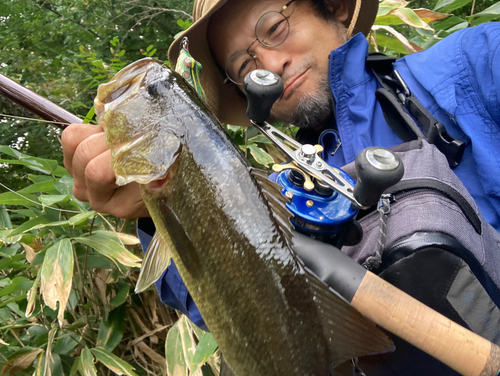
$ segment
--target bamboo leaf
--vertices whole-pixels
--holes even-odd
[[[32,184],[18,191],[20,193],[35,193],[46,192],[55,190],[54,183],[55,181],[50,177],[45,177],[49,179],[47,180],[41,181],[34,184]]]
[[[11,269],[22,265],[19,261],[26,257],[23,256],[25,255],[19,254],[15,254],[15,255],[8,257],[4,257],[0,259],[0,270],[2,270]]]
[[[461,18],[454,16],[438,21],[432,24],[436,32],[443,30],[449,33],[449,29],[455,28],[458,25],[463,24],[464,26],[462,27],[467,27],[469,23],[465,20]]]
[[[165,346],[165,355],[167,362],[167,370],[169,376],[188,376],[189,374],[183,348],[180,329],[179,330],[180,322],[183,316],[170,328],[167,334]]]
[[[13,192],[7,192],[0,194],[0,204],[6,205],[33,206],[33,202],[37,202],[37,197],[32,195],[26,194],[17,194]]]
[[[24,243],[20,242],[20,243],[24,250],[26,255],[26,260],[31,264],[36,256],[36,254],[33,248]]]
[[[473,0],[439,0],[434,8],[434,10],[439,10],[440,12],[447,13],[460,8],[470,3]]]
[[[63,226],[68,225],[68,220],[60,221],[54,221],[47,215],[43,215],[38,217],[37,217],[27,221],[12,231],[9,235],[10,237],[17,235],[22,234],[35,229],[39,229],[44,227],[48,227]]]
[[[11,244],[16,243],[22,238],[22,235],[12,236],[10,236],[10,233],[13,231],[11,230],[0,230],[0,243],[3,243],[7,245]],[[0,259],[0,263],[1,265],[1,261]]]
[[[418,17],[428,24],[433,22],[447,18],[451,16],[452,16],[452,14],[442,13],[432,11],[428,9],[425,9],[422,8],[418,9],[413,9],[413,10]]]
[[[40,216],[27,221],[22,224],[12,231],[9,235],[12,236],[18,235],[28,231],[34,228],[39,225],[41,225],[48,224],[52,222],[51,218],[45,215]]]
[[[64,203],[69,201],[70,199],[68,195],[42,195],[38,197],[39,201],[45,206],[51,206],[56,203]]]
[[[255,145],[248,145],[247,147],[252,155],[259,164],[266,166],[271,163],[275,163],[272,157],[266,152],[262,149],[258,147]]]
[[[110,304],[116,307],[121,306],[126,300],[129,294],[130,289],[130,285],[126,282],[125,284],[113,298],[111,299]]]
[[[121,245],[117,237],[114,233],[106,231],[97,231],[96,233],[90,236],[74,238],[73,240],[87,245],[91,247],[101,254],[109,258],[116,263],[131,267],[140,267],[140,259]]]
[[[406,8],[399,8],[401,9],[396,9],[391,12],[391,14],[396,15],[408,25],[412,26],[416,28],[420,28],[433,31],[433,29],[418,16],[412,9]]]
[[[88,211],[90,212],[86,212],[79,214],[75,215],[68,219],[68,223],[73,226],[75,226],[84,223],[88,220],[96,215],[96,211]]]
[[[6,205],[0,205],[0,228],[5,229],[12,229],[12,223],[11,223],[9,215],[5,206]]]
[[[129,234],[117,232],[116,234],[121,241],[126,245],[136,245],[140,244],[140,243],[139,239],[135,236]]]
[[[406,7],[409,3],[403,0],[385,0],[379,4],[379,6],[377,14],[377,18],[381,16],[383,16],[389,13],[393,10],[399,8]]]
[[[390,45],[390,48],[398,52],[403,53],[412,53],[417,52],[413,45],[400,33],[393,28],[389,26],[379,25],[373,25],[371,29],[375,31],[380,30],[384,30],[393,35],[395,38],[384,38],[384,36],[380,34],[377,34],[377,43],[385,47],[389,47],[386,43],[391,41],[391,39],[395,42],[399,42],[400,43]],[[386,44],[379,43],[385,40]],[[399,46],[403,46],[403,51]]]
[[[48,175],[55,171],[58,165],[57,162],[58,161],[39,158],[28,156],[22,156],[20,160],[8,159],[0,159],[0,163],[4,163],[12,165],[22,165],[27,167],[32,170],[43,173]]]
[[[71,196],[72,194],[73,187],[74,181],[72,177],[70,176],[63,176],[58,182],[54,182],[54,186],[58,192],[64,195],[68,195]]]
[[[88,348],[84,348],[81,353],[80,359],[80,366],[81,372],[83,376],[97,376],[97,371],[94,364],[94,357],[91,352]]]
[[[211,333],[205,333],[201,338],[196,348],[191,369],[191,373],[194,373],[201,369],[204,363],[205,364],[209,357],[215,353],[218,347],[216,342]]]
[[[0,152],[8,155],[15,158],[20,158],[23,154],[20,152],[5,145],[0,145]]]
[[[57,310],[57,304],[59,301],[58,320],[62,327],[64,313],[71,290],[74,264],[72,244],[69,239],[63,239],[48,249],[45,256],[43,264],[40,271],[42,275],[41,278],[41,290],[45,303],[54,310]]]
[[[500,19],[500,2],[498,2],[484,10],[483,11],[468,17],[468,19],[472,27],[473,26],[478,25],[483,23],[488,22],[495,20]]]
[[[92,354],[103,364],[109,369],[118,375],[137,376],[136,372],[133,372],[134,368],[129,364],[107,350],[100,347],[90,349]]]
[[[196,351],[196,345],[193,334],[193,331],[190,325],[189,325],[187,317],[183,315],[178,321],[179,329],[184,356],[189,369],[193,363],[194,354]]]
[[[27,291],[32,287],[33,283],[33,282],[24,277],[19,276],[12,279],[10,284],[0,290],[0,297],[10,294],[18,292],[22,292]]]
[[[30,290],[28,291],[27,296],[27,304],[25,312],[25,317],[30,317],[32,314],[34,310],[36,304],[36,300],[38,288],[41,278],[41,273],[38,273],[34,283],[33,284]]]
[[[43,352],[43,349],[29,349],[29,350],[8,360],[3,368],[1,372],[2,375],[10,373],[12,375],[29,367],[40,353]]]
[[[124,329],[125,307],[122,306],[110,312],[107,320],[102,321],[99,329],[97,341],[97,345],[111,351],[119,344],[123,337]]]

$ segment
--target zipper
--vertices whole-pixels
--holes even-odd
[[[478,234],[481,235],[481,222],[479,217],[474,209],[466,199],[454,188],[444,183],[430,179],[422,178],[424,179],[406,180],[398,183],[388,189],[381,197],[377,206],[377,211],[379,214],[379,232],[377,248],[375,254],[367,258],[362,264],[366,269],[371,270],[378,269],[382,263],[383,254],[385,253],[386,233],[386,227],[387,219],[391,211],[391,205],[396,202],[402,199],[413,195],[429,193],[447,198],[457,205]],[[373,211],[365,216],[372,216]]]
[[[482,228],[481,221],[476,211],[473,207],[463,196],[459,191],[447,184],[433,179],[424,178],[420,179],[413,179],[401,181],[393,186],[386,190],[384,195],[390,195],[393,201],[385,202],[390,212],[390,205],[395,202],[414,194],[433,193],[446,198],[456,204],[460,209],[468,221],[480,236],[482,233]],[[357,220],[359,220],[372,214],[374,212],[369,210]]]

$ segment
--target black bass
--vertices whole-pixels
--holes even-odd
[[[387,351],[393,348],[390,340],[331,290],[307,271],[290,246],[290,229],[283,197],[276,184],[252,169],[219,123],[192,89],[180,76],[161,63],[152,59],[144,59],[127,66],[108,83],[100,86],[95,103],[99,123],[106,129],[106,140],[112,152],[112,165],[119,185],[135,181],[140,182],[142,195],[157,229],[143,265],[147,274],[161,274],[170,258],[174,260],[187,287],[234,375],[239,376],[327,376],[333,367],[353,357]]]

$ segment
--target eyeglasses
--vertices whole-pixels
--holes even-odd
[[[288,18],[283,13],[295,0],[291,0],[283,6],[280,11],[270,11],[263,14],[256,23],[255,30],[256,39],[252,43],[246,50],[238,51],[231,56],[226,63],[225,71],[227,78],[223,83],[227,83],[227,79],[238,85],[242,85],[245,75],[258,68],[256,62],[257,57],[256,53],[249,51],[257,41],[264,46],[270,48],[277,47],[283,43],[288,36],[290,29]]]

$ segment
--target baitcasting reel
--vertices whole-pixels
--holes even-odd
[[[356,244],[362,239],[362,231],[355,218],[360,209],[365,209],[378,203],[383,192],[402,178],[404,171],[403,165],[395,154],[383,148],[374,147],[363,150],[356,158],[355,165],[358,176],[357,183],[346,173],[339,168],[329,166],[319,155],[323,150],[321,145],[300,144],[266,122],[274,103],[282,94],[284,86],[280,77],[270,71],[259,69],[251,72],[245,77],[243,86],[248,100],[247,115],[255,127],[276,145],[288,158],[289,163],[273,165],[273,169],[277,174],[276,182],[283,187],[282,193],[291,200],[287,205],[293,216],[291,220],[296,230],[339,247]]]

